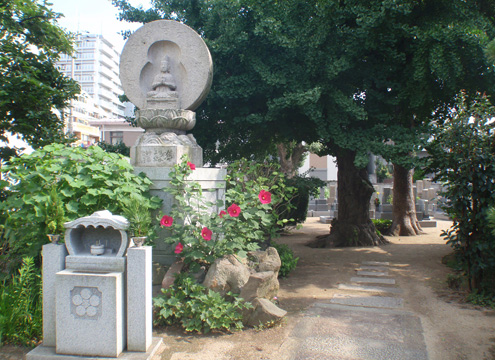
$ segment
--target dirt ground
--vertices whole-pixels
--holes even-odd
[[[280,281],[279,306],[289,312],[286,318],[280,325],[267,329],[251,329],[231,334],[189,335],[170,328],[158,329],[153,335],[163,337],[163,345],[153,360],[231,360],[281,360],[289,358],[290,345],[287,339],[306,309],[314,303],[328,301],[341,290],[337,289],[338,283],[348,283],[359,264],[365,261],[390,261],[390,276],[395,278],[399,287],[403,290],[404,309],[417,314],[421,319],[430,360],[495,360],[495,310],[481,309],[465,303],[462,295],[449,289],[446,284],[446,277],[452,271],[441,262],[443,257],[452,252],[438,234],[450,226],[449,222],[439,221],[436,228],[425,228],[426,234],[414,237],[389,237],[390,244],[379,247],[361,248],[315,249],[304,246],[308,241],[329,231],[329,225],[319,223],[316,218],[308,218],[302,229],[293,231],[290,235],[283,236],[278,242],[288,244],[300,259],[296,270]],[[0,359],[22,359],[26,349],[0,347]]]

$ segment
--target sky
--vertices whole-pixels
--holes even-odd
[[[119,32],[123,30],[135,30],[141,26],[141,24],[137,24],[125,22],[121,22],[117,19],[118,9],[112,5],[111,0],[51,0],[47,1],[52,4],[51,8],[56,12],[64,14],[64,17],[58,20],[60,26],[72,32],[86,32],[100,34],[115,45],[116,50],[120,52],[125,42]],[[146,10],[151,6],[149,0],[129,0],[129,3],[134,6],[142,5]]]

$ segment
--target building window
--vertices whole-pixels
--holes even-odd
[[[110,143],[114,145],[116,145],[122,142],[123,142],[123,131],[114,131],[110,132]]]

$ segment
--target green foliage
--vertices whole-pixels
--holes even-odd
[[[58,189],[53,183],[49,191],[48,196],[47,203],[45,203],[45,222],[48,234],[63,234],[65,230],[64,226],[63,226],[66,221],[65,215],[65,211],[64,206],[58,194]]]
[[[20,135],[32,146],[37,148],[56,141],[63,141],[63,119],[56,114],[53,109],[61,110],[67,106],[69,100],[79,92],[79,87],[75,81],[63,76],[55,66],[61,52],[69,54],[73,52],[70,36],[62,29],[58,27],[56,21],[61,15],[52,11],[43,0],[5,0],[0,3],[0,26],[2,35],[0,41],[0,140],[5,141],[8,132]],[[0,158],[7,159],[16,153],[11,149],[0,147]]]
[[[419,180],[423,180],[425,178],[426,174],[425,170],[422,168],[418,167],[414,169],[413,182],[415,182]]]
[[[298,180],[289,181],[280,170],[280,165],[275,162],[266,160],[262,162],[251,161],[246,159],[242,159],[231,163],[228,167],[226,198],[226,204],[237,203],[248,209],[243,216],[244,220],[252,225],[259,224],[256,228],[256,241],[260,244],[265,243],[265,247],[270,244],[271,239],[279,237],[279,230],[287,224],[294,224],[296,219],[290,218],[298,203],[297,194],[297,188],[291,185]],[[258,197],[261,190],[269,191],[272,196],[270,204],[261,204]],[[302,179],[300,183],[305,184],[309,191],[312,187],[310,179],[306,184]],[[246,229],[246,236],[252,230]]]
[[[260,229],[263,224],[267,225],[270,218],[267,213],[270,209],[270,204],[262,204],[258,201],[254,204],[229,202],[229,206],[240,206],[240,213],[231,216],[226,212],[222,214],[212,213],[211,208],[221,208],[226,204],[220,199],[216,204],[205,200],[201,186],[196,181],[192,181],[189,177],[193,171],[186,158],[181,163],[176,165],[170,173],[170,186],[163,190],[170,195],[174,202],[170,213],[162,218],[161,225],[170,230],[170,235],[165,237],[165,241],[176,246],[176,253],[181,256],[186,264],[190,266],[192,271],[197,270],[200,265],[209,265],[216,259],[228,254],[235,254],[245,258],[247,251],[258,249],[257,241],[264,235]],[[169,223],[164,222],[170,216]]]
[[[415,166],[415,157],[409,155],[421,150],[432,114],[445,112],[453,103],[456,94],[462,89],[492,91],[494,82],[493,67],[487,61],[483,50],[495,34],[492,18],[478,3],[461,0],[441,1],[387,0],[383,1],[257,0],[233,1],[229,0],[155,1],[149,10],[135,8],[125,0],[112,0],[119,9],[121,19],[133,22],[146,22],[162,18],[181,21],[201,34],[215,59],[215,78],[210,95],[197,111],[198,121],[194,134],[205,151],[205,158],[209,163],[229,162],[242,157],[260,159],[273,152],[273,144],[291,142],[320,142],[323,146],[320,155],[335,154],[341,165],[349,167],[351,158],[341,154],[352,153],[352,162],[360,169],[365,169],[371,152],[408,168]],[[341,212],[339,221],[361,228],[370,220]],[[342,183],[350,179],[339,182],[341,209],[356,207],[355,198],[346,195]],[[367,185],[365,179],[356,186],[351,191],[365,193]],[[366,207],[371,194],[359,197],[360,207]],[[345,235],[338,242],[346,242]]]
[[[41,277],[36,269],[33,258],[24,258],[18,275],[15,275],[10,282],[4,281],[0,289],[0,345],[5,344],[9,344],[33,346],[41,339],[42,333],[42,310]]]
[[[475,305],[495,309],[495,296],[492,292],[492,294],[489,294],[482,292],[475,291],[467,295],[467,301]]]
[[[219,294],[196,283],[192,277],[184,274],[179,274],[176,278],[174,284],[169,288],[161,291],[164,294],[153,299],[155,310],[155,325],[165,325],[180,324],[187,332],[200,332],[207,333],[212,330],[239,330],[243,328],[242,319],[242,311],[251,307],[251,303],[245,303],[230,292],[226,295],[233,300],[229,302]]]
[[[299,258],[295,258],[292,250],[287,245],[283,244],[272,243],[272,246],[277,250],[281,260],[281,266],[279,272],[279,277],[287,277],[289,273],[295,269],[297,265]]]
[[[492,235],[495,236],[495,207],[492,207],[488,209],[486,218],[488,223],[488,225],[491,230]]]
[[[136,194],[132,194],[127,198],[122,199],[123,206],[123,210],[122,214],[130,223],[128,231],[132,236],[140,237],[145,236],[152,236],[152,220],[150,204],[143,200],[142,196]]]
[[[380,183],[384,181],[385,179],[389,179],[392,178],[393,168],[392,170],[392,165],[387,165],[382,163],[381,161],[377,160],[375,164],[376,164],[376,170],[377,182]]]
[[[243,160],[231,164],[228,169],[225,204],[221,200],[216,203],[205,201],[200,184],[189,178],[193,171],[185,158],[182,163],[175,166],[170,174],[170,186],[164,189],[174,200],[171,211],[162,218],[162,226],[169,229],[170,233],[165,238],[166,242],[176,246],[176,251],[194,271],[201,265],[209,265],[216,259],[228,254],[234,254],[245,258],[247,251],[255,250],[261,245],[268,246],[271,239],[278,236],[277,231],[290,221],[284,217],[292,207],[290,201],[295,192],[295,188],[286,185],[284,175],[280,173],[278,164],[268,163],[260,164]],[[262,191],[270,194],[270,201],[263,203],[260,198]],[[222,208],[228,207],[220,214],[210,212],[212,208]],[[230,207],[238,207],[238,213],[230,215]]]
[[[110,144],[105,142],[99,141],[96,145],[103,149],[104,151],[109,152],[120,154],[129,157],[130,155],[130,148],[127,146],[122,142],[120,142],[116,144]]]
[[[449,288],[455,290],[459,290],[463,282],[464,278],[465,277],[461,274],[448,274],[447,277],[447,284]]]
[[[386,234],[390,228],[392,224],[392,220],[386,219],[372,219],[373,224],[374,223],[376,230],[380,232],[382,234]]]
[[[326,191],[328,188],[326,183],[320,179],[313,177],[293,176],[295,177],[286,180],[286,184],[296,189],[296,193],[290,201],[292,207],[286,217],[292,220],[287,224],[292,225],[301,224],[306,220],[309,203],[309,199],[311,195],[316,197],[319,196],[319,189],[324,186]]]
[[[444,209],[453,220],[453,226],[442,234],[449,244],[454,248],[468,277],[470,290],[493,290],[495,267],[495,238],[487,220],[488,210],[495,205],[495,145],[491,120],[495,114],[495,109],[484,96],[468,97],[461,92],[456,106],[447,117],[437,124],[432,142],[428,147],[430,171],[436,172],[436,180],[444,184],[443,196],[447,199]]]
[[[1,172],[8,181],[1,184],[7,199],[0,203],[0,219],[4,229],[0,242],[0,254],[3,264],[8,264],[11,269],[1,269],[8,273],[19,264],[21,258],[25,256],[33,256],[38,263],[42,244],[48,242],[46,234],[54,229],[61,231],[62,218],[68,221],[92,214],[93,212],[105,209],[117,214],[123,213],[126,201],[132,196],[140,200],[143,208],[154,209],[159,208],[159,200],[150,198],[147,192],[151,181],[143,176],[134,175],[133,170],[127,159],[120,155],[106,152],[96,146],[85,149],[78,147],[73,148],[58,144],[51,144],[30,154],[25,154],[18,158],[13,158],[8,166],[2,167]]]
[[[495,34],[491,16],[478,5],[461,0],[443,1],[423,1],[397,0],[375,1],[363,0],[348,2],[312,0],[308,1],[290,0],[281,1],[260,0],[232,1],[228,0],[156,1],[149,10],[135,8],[125,0],[112,0],[119,10],[121,19],[132,22],[147,22],[162,18],[181,21],[196,30],[205,40],[215,60],[215,79],[209,96],[198,112],[199,122],[193,132],[205,151],[205,158],[214,163],[270,153],[274,143],[290,141],[321,142],[326,153],[334,153],[341,148],[355,151],[360,159],[366,158],[369,151],[389,157],[402,157],[418,149],[418,140],[423,130],[420,125],[430,121],[431,112],[448,108],[459,89],[489,89],[493,76],[483,50]],[[221,146],[210,140],[218,139]],[[394,147],[386,140],[394,140]]]

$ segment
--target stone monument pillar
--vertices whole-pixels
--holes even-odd
[[[176,21],[166,20],[159,20],[144,25],[131,35],[124,46],[120,61],[120,77],[125,94],[136,107],[136,123],[146,131],[137,140],[135,145],[131,148],[131,161],[136,173],[145,173],[153,182],[151,193],[163,200],[163,212],[168,213],[174,200],[162,190],[168,185],[170,180],[168,175],[175,164],[179,163],[183,155],[188,155],[190,161],[196,165],[196,169],[191,176],[191,180],[199,182],[207,199],[215,203],[220,199],[224,199],[225,179],[225,169],[203,168],[203,153],[192,134],[186,134],[195,126],[196,118],[195,110],[205,99],[211,87],[213,70],[211,55],[206,45],[199,35],[189,27]],[[154,260],[164,264],[171,264],[175,257],[169,245],[159,242],[153,252]],[[211,211],[220,211],[216,208]]]
[[[140,168],[171,167],[179,162],[182,155],[186,153],[197,167],[203,166],[202,151],[191,134],[185,134],[195,126],[196,118],[194,110],[201,104],[210,90],[212,79],[212,60],[207,46],[197,33],[186,25],[170,20],[160,20],[146,24],[131,35],[124,46],[120,62],[120,78],[126,95],[137,108],[136,113],[136,123],[145,130],[131,150],[131,165]]]

